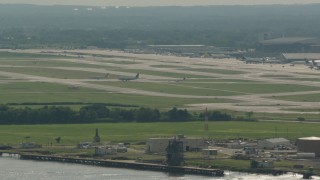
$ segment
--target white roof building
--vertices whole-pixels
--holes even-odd
[[[207,147],[203,138],[192,138],[186,137],[182,135],[177,136],[179,137],[161,138],[151,138],[147,140],[146,147],[146,152],[151,153],[165,153],[170,140],[172,140],[175,138],[176,138],[183,142],[183,147],[184,151],[193,151],[202,149]]]
[[[278,146],[291,146],[290,141],[284,138],[270,138],[272,139],[267,139],[258,141],[258,147],[262,149],[272,149],[277,147]]]
[[[320,60],[320,53],[284,53],[283,52],[282,57],[284,60],[292,62],[293,61],[297,61],[314,60]]]

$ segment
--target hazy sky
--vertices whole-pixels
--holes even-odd
[[[204,5],[220,5],[241,4],[245,5],[262,4],[301,4],[316,3],[320,3],[320,0],[0,0],[0,3],[7,4],[29,4],[50,5],[54,4],[67,5],[81,5],[104,6],[164,6],[175,5],[181,6]]]

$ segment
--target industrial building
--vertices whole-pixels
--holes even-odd
[[[290,141],[284,138],[270,138],[272,139],[259,140],[258,143],[258,147],[262,149],[273,149],[281,147],[291,147]]]
[[[307,59],[308,61],[311,60],[320,60],[320,53],[283,53],[280,58],[282,61],[287,62],[296,62],[300,61],[304,63]]]
[[[320,157],[320,137],[305,137],[297,139],[297,148],[298,152],[312,153],[316,153],[315,154],[316,157]]]
[[[229,57],[227,54],[235,51],[235,49],[229,48],[211,46],[201,45],[148,45],[143,49],[146,51],[155,53],[160,54],[173,54],[181,56],[196,57],[208,56],[218,58],[224,58]]]
[[[268,53],[285,53],[283,52],[290,53],[309,53],[313,52],[314,53],[320,52],[320,40],[316,38],[310,37],[280,37],[282,38],[277,38],[264,40],[260,41],[257,46],[257,50],[260,51]]]
[[[192,138],[186,137],[183,135],[178,135],[177,137],[161,138],[151,138],[147,140],[146,147],[146,152],[151,153],[165,153],[170,141],[176,138],[183,142],[183,150],[186,151],[193,151],[200,150],[207,147],[203,138]]]

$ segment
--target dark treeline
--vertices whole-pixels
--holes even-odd
[[[286,36],[303,36],[320,37],[320,25],[319,21],[320,13],[320,4],[315,4],[311,5],[279,5],[257,6],[223,6],[191,7],[148,7],[120,8],[108,7],[105,9],[98,7],[92,7],[93,11],[88,11],[86,7],[62,6],[7,5],[0,5],[0,47],[5,48],[57,47],[60,48],[84,48],[88,46],[96,46],[102,48],[124,48],[137,47],[148,44],[200,44],[218,46],[249,47],[254,47],[260,33],[265,32],[273,32],[277,34],[282,34]]]
[[[0,124],[62,124],[85,123],[112,122],[178,122],[200,120],[204,120],[206,115],[202,114],[191,113],[184,109],[173,108],[169,111],[161,112],[157,109],[146,108],[130,109],[122,109],[118,108],[112,109],[107,108],[104,104],[94,104],[82,107],[79,111],[73,110],[69,107],[57,106],[46,106],[36,109],[32,109],[27,107],[21,108],[15,108],[4,105],[0,105]],[[234,119],[230,115],[217,111],[207,113],[209,121],[229,121]]]

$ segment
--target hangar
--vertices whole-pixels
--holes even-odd
[[[320,54],[320,40],[316,38],[310,37],[280,37],[282,38],[278,38],[265,40],[260,41],[257,46],[257,50],[262,52],[269,53],[311,53],[311,52],[315,53],[319,52]]]
[[[283,53],[280,58],[282,60],[285,62],[295,62],[299,61],[304,62],[307,60],[309,61],[310,60],[320,60],[320,53]]]

